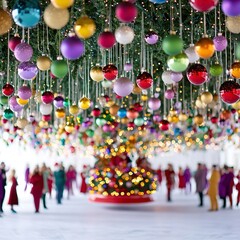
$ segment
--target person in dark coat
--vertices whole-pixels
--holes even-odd
[[[160,186],[162,182],[162,170],[160,165],[156,172],[157,177],[159,185]]]
[[[233,167],[229,167],[228,169],[227,180],[227,196],[229,200],[230,204],[230,208],[234,207],[233,206],[233,198],[232,198],[234,183],[234,171]]]
[[[188,165],[184,171],[184,177],[186,185],[186,194],[190,193],[191,191],[191,176],[192,178],[190,168],[189,169]]]
[[[24,191],[28,190],[27,189],[28,183],[29,183],[30,171],[29,165],[26,166],[25,175],[25,186]]]
[[[199,207],[203,207],[204,205],[204,195],[203,193],[206,187],[206,172],[203,165],[200,163],[199,162],[197,170],[194,177],[195,178],[196,186],[196,192],[198,193],[200,202],[199,205]]]
[[[166,184],[167,188],[167,201],[170,202],[171,202],[172,198],[171,200],[171,192],[175,184],[175,172],[174,172],[172,164],[168,164],[168,168],[165,171]]]
[[[225,165],[221,172],[221,175],[219,185],[219,197],[223,200],[223,204],[222,208],[226,208],[226,201],[227,193],[228,177],[228,167],[226,166]]]
[[[62,203],[63,194],[65,185],[66,179],[64,168],[62,164],[61,165],[55,164],[56,170],[55,172],[54,170],[54,175],[56,191],[56,195],[57,203],[60,204]]]
[[[1,195],[0,202],[0,213],[3,213],[3,203],[5,198],[5,194],[6,180],[6,167],[4,162],[2,162],[0,166],[0,172],[1,170],[0,176],[2,184],[1,183],[0,189],[1,187],[0,192],[1,192],[0,195]]]
[[[10,193],[8,203],[9,206],[10,204],[12,213],[17,213],[14,209],[14,205],[18,205],[18,201],[17,188],[18,183],[15,174],[16,176],[16,174],[15,170],[12,170],[11,175],[9,179],[12,183],[11,190],[10,188]]]
[[[40,203],[41,198],[43,193],[44,184],[43,179],[43,177],[40,172],[39,166],[36,166],[32,175],[30,179],[30,183],[34,186],[32,186],[31,194],[33,195],[35,208],[35,213],[39,213]]]
[[[2,203],[4,194],[3,188],[4,189],[3,185],[3,181],[1,169],[0,170],[0,203]],[[1,212],[0,210],[0,218],[1,216],[2,210]]]

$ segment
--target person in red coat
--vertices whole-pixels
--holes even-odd
[[[87,194],[87,190],[86,177],[87,167],[85,164],[83,167],[83,170],[80,174],[81,179],[81,183],[80,192],[85,194],[86,192]]]
[[[240,202],[240,171],[239,171],[237,176],[236,177],[238,181],[236,185],[236,189],[238,193],[237,196],[237,202],[236,206],[238,207]]]
[[[180,167],[179,166],[178,178],[179,182],[178,180],[178,185],[179,189],[181,189],[182,190],[186,188],[186,183],[183,169]]]
[[[10,193],[8,203],[9,206],[10,204],[12,213],[17,213],[14,209],[14,205],[18,205],[18,201],[17,188],[18,183],[16,177],[15,178],[16,172],[15,170],[12,170],[11,175],[9,179],[12,183],[11,190],[10,188]]]
[[[31,193],[33,195],[35,208],[35,213],[39,213],[40,201],[42,196],[44,184],[43,181],[43,175],[42,177],[41,173],[39,169],[39,166],[36,166],[32,175],[30,179],[30,183],[32,184],[32,188]]]
[[[171,200],[171,192],[174,186],[175,182],[175,172],[174,172],[172,164],[168,164],[168,168],[165,171],[166,184],[167,188],[167,201],[170,202]]]
[[[162,182],[162,171],[160,165],[156,172],[157,177],[159,185],[160,186]]]
[[[50,199],[52,198],[52,194],[53,182],[53,178],[54,180],[53,174],[51,170],[52,169],[48,167],[48,171],[49,173],[47,181],[49,193]]]

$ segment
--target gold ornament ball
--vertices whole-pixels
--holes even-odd
[[[202,102],[200,97],[198,97],[195,103],[196,107],[202,109],[206,107],[206,104]]]
[[[200,58],[207,59],[211,58],[214,54],[215,52],[215,48],[213,40],[209,38],[205,37],[201,39],[195,44],[195,50],[197,54],[198,54]]]
[[[99,66],[95,66],[91,68],[90,72],[90,76],[93,81],[99,82],[104,80],[104,75],[102,69],[103,68]]]
[[[109,111],[112,116],[116,116],[118,111],[120,107],[116,104],[114,104],[110,107]]]
[[[28,123],[27,119],[23,118],[19,119],[18,119],[16,123],[17,126],[22,129],[26,127]]]
[[[4,9],[0,8],[0,35],[2,35],[6,33],[11,29],[12,25],[12,18],[10,14],[6,11]]]
[[[48,128],[48,122],[46,121],[40,121],[39,123],[39,127],[42,128]]]
[[[194,123],[199,126],[203,124],[204,120],[202,115],[200,114],[199,114],[195,116],[194,119]]]
[[[25,100],[18,97],[17,98],[16,100],[19,105],[24,106],[28,104],[29,100],[30,99]]]
[[[168,116],[168,120],[170,123],[174,123],[175,124],[179,122],[179,117],[176,115],[170,115]]]
[[[83,39],[87,39],[94,35],[94,34],[96,30],[96,25],[94,21],[90,18],[87,16],[81,16],[76,22],[74,26],[74,28],[75,32],[78,37]]]
[[[232,64],[230,71],[231,76],[236,79],[239,79],[240,77],[240,62],[236,62]]]
[[[142,90],[136,85],[134,85],[134,87],[132,91],[133,94],[138,95],[142,93]]]
[[[75,129],[76,128],[72,125],[66,125],[65,127],[65,131],[69,133],[73,133]]]
[[[213,100],[213,95],[209,92],[203,92],[201,95],[201,101],[205,104],[210,104]]]
[[[114,105],[114,102],[111,98],[106,104],[106,106],[110,108],[110,107]]]
[[[46,71],[50,69],[51,65],[51,61],[49,57],[45,56],[41,56],[37,58],[37,65],[38,69],[42,71]]]
[[[216,94],[213,94],[213,101],[218,102],[219,101],[219,97],[218,94],[214,93]]]
[[[65,110],[61,108],[59,110],[58,108],[55,112],[55,116],[59,119],[61,119],[65,117]]]
[[[69,21],[70,15],[68,9],[62,9],[56,8],[51,4],[49,4],[45,10],[44,13],[43,17],[45,22],[47,26],[53,29],[60,29],[67,25],[68,21]]]
[[[148,96],[146,95],[142,95],[141,98],[142,101],[147,101],[148,100]]]
[[[65,9],[70,7],[74,4],[74,0],[51,0],[51,2],[54,6],[56,8]]]
[[[79,109],[77,105],[76,104],[72,104],[74,105],[71,105],[69,109],[69,113],[73,115],[78,115],[79,113]]]
[[[35,134],[39,134],[41,132],[41,128],[38,126],[34,128],[36,129],[34,130]]]
[[[172,108],[171,110],[170,108],[169,115],[172,116],[177,114],[177,111],[176,110]]]
[[[184,113],[180,113],[179,116],[179,121],[184,122],[188,119],[188,116]]]
[[[237,34],[239,34],[240,32],[240,16],[232,17],[228,16],[230,17],[227,17],[226,24],[226,26],[230,32]]]
[[[85,97],[82,97],[79,101],[79,106],[82,110],[86,110],[91,106],[91,102],[89,98]]]
[[[121,123],[123,124],[127,124],[129,121],[130,120],[126,117],[125,117],[121,119]]]
[[[233,104],[232,103],[232,107],[236,110],[240,110],[240,101],[237,102]]]

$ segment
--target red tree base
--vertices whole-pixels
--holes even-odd
[[[95,194],[91,194],[89,197],[89,201],[92,202],[103,203],[120,204],[131,204],[146,203],[154,201],[150,195],[138,196],[104,196]]]

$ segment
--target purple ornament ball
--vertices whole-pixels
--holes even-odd
[[[54,98],[54,102],[53,103],[56,108],[63,108],[64,107],[63,102],[64,104],[64,98],[62,96],[58,96]]]
[[[166,99],[171,100],[169,99],[173,99],[175,95],[173,90],[171,89],[167,89],[169,90],[166,90],[164,95]]]
[[[225,15],[233,17],[238,16],[240,15],[240,1],[238,0],[223,0],[222,5],[222,9]]]
[[[33,54],[33,50],[31,46],[28,44],[23,42],[23,43],[18,44],[15,48],[14,51],[14,55],[17,60],[21,62],[26,62],[30,61],[31,58]]]
[[[148,102],[148,107],[152,110],[154,111],[159,109],[161,105],[161,101],[157,98],[153,97],[154,98],[150,98]]]
[[[133,83],[129,78],[125,77],[120,77],[122,78],[119,78],[115,81],[113,89],[115,93],[119,96],[124,97],[130,95],[132,91],[134,86],[133,87]]]
[[[81,57],[84,53],[85,49],[84,44],[78,37],[74,36],[69,36],[62,41],[60,49],[61,49],[61,52],[64,57],[69,60],[75,60]]]
[[[183,76],[181,72],[175,72],[171,71],[171,79],[176,83],[180,82],[182,80]]]
[[[133,69],[133,65],[130,63],[126,63],[124,66],[124,71],[128,72],[132,70]]]
[[[16,96],[12,96],[9,100],[9,104],[10,108],[13,112],[20,112],[23,108],[23,106],[20,106],[17,102],[17,97]]]
[[[224,36],[223,37],[221,33],[219,33],[218,36],[214,37],[214,39],[213,40],[216,51],[222,52],[223,51],[227,48],[228,44],[227,40]]]
[[[18,91],[18,95],[21,99],[26,100],[30,99],[32,95],[32,93],[31,88],[25,85],[21,87],[20,87]]]
[[[145,36],[145,40],[148,44],[152,45],[157,43],[159,39],[159,37],[156,32],[150,30]]]
[[[160,115],[154,115],[153,117],[153,121],[156,122],[160,122],[162,119]]]
[[[37,75],[38,73],[38,69],[36,65],[32,62],[22,62],[18,67],[18,75],[24,80],[30,80],[34,79]]]

